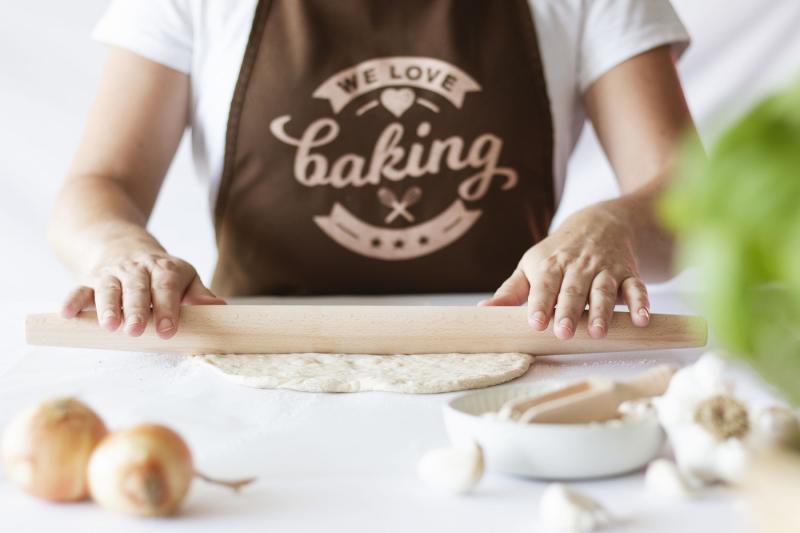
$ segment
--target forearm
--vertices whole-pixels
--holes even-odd
[[[189,76],[127,51],[112,49],[84,135],[53,209],[49,229],[49,239],[57,253],[78,278],[79,285],[65,300],[61,312],[65,318],[72,318],[85,309],[95,307],[99,325],[110,332],[122,328],[128,335],[141,336],[151,319],[158,335],[167,340],[177,332],[181,304],[224,304],[204,286],[191,264],[167,253],[154,237],[147,232],[146,225],[167,171],[186,127],[189,107]]]
[[[688,135],[696,134],[675,67],[670,47],[663,46],[634,57],[622,63],[594,82],[585,93],[586,108],[599,139],[615,171],[623,196],[600,205],[596,208],[613,212],[629,229],[629,233],[639,272],[646,281],[663,281],[671,275],[673,245],[671,236],[663,230],[657,219],[655,206],[661,193],[668,184],[682,140]]]
[[[131,196],[119,182],[104,176],[82,176],[69,178],[62,187],[52,212],[48,235],[51,244],[60,258],[79,279],[90,273],[97,265],[110,258],[133,252],[147,253],[164,252],[163,248],[146,229],[147,215],[136,205]]]
[[[75,274],[82,278],[104,261],[138,253],[163,253],[162,246],[144,229],[167,170],[186,126],[189,103],[189,77],[125,50],[112,48],[85,131],[55,205],[51,218],[49,238],[57,253]]]

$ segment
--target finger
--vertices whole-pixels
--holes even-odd
[[[109,331],[116,331],[119,327],[122,321],[122,314],[121,310],[122,300],[122,289],[120,281],[117,277],[108,275],[100,279],[95,288],[95,306],[97,310],[98,322],[105,329]]]
[[[589,306],[588,331],[591,337],[596,338],[602,338],[606,336],[613,314],[614,307],[617,299],[618,291],[618,286],[616,280],[610,272],[606,271],[601,271],[593,280],[589,296]]]
[[[528,315],[531,326],[540,331],[547,329],[554,312],[558,291],[563,278],[563,272],[561,268],[553,264],[551,265],[542,265],[529,271],[530,289],[528,296]]]
[[[137,267],[128,270],[119,277],[122,283],[122,294],[124,325],[124,331],[132,336],[139,336],[144,332],[150,313],[151,295],[149,273],[143,268]]]
[[[513,272],[511,276],[504,281],[491,298],[479,302],[478,306],[514,306],[522,304],[526,299],[529,289],[529,284],[527,279],[523,272],[518,268]]]
[[[622,281],[621,290],[623,300],[628,306],[632,321],[634,325],[641,327],[648,326],[650,318],[650,305],[646,287],[642,280],[635,276],[631,276]]]
[[[589,289],[593,275],[581,270],[573,268],[568,270],[565,275],[559,291],[556,305],[554,323],[554,333],[559,338],[565,340],[573,337],[579,320],[586,307]]]
[[[225,300],[218,297],[203,284],[199,277],[196,274],[185,293],[182,300],[182,303],[188,305],[222,305],[227,304]]]
[[[69,319],[73,318],[81,311],[92,305],[93,291],[90,287],[80,286],[72,291],[67,297],[61,307],[60,314],[63,318]]]
[[[154,270],[151,276],[151,295],[153,306],[153,316],[157,334],[165,340],[176,334],[181,301],[190,281],[189,277],[194,275],[193,271],[180,272],[174,262],[168,262],[165,267]]]

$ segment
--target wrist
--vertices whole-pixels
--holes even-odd
[[[87,272],[91,272],[102,265],[128,258],[133,255],[146,254],[162,254],[166,252],[159,242],[141,226],[125,222],[104,223],[102,227],[88,228],[86,238],[91,245],[86,256],[89,260],[85,263]]]
[[[655,209],[655,205],[660,195],[660,190],[650,189],[642,189],[629,193],[587,207],[599,216],[629,230],[634,237],[642,232],[649,233],[658,226]]]
[[[623,236],[633,241],[634,235],[634,229],[640,208],[624,197],[620,197],[590,205],[576,212],[567,219],[564,225],[578,229],[588,236],[612,233],[618,238]]]
[[[638,190],[615,199],[614,210],[618,212],[620,217],[628,226],[634,251],[638,261],[640,270],[645,278],[649,281],[664,281],[673,275],[672,265],[673,261],[674,237],[669,231],[665,229],[658,218],[656,206],[663,190],[663,185],[649,188]]]

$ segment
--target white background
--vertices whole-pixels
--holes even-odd
[[[0,229],[0,298],[16,299],[59,300],[73,282],[48,249],[45,239],[46,220],[58,185],[63,176],[80,135],[105,56],[104,48],[89,39],[89,32],[107,4],[107,0],[56,1],[52,0],[0,0]],[[674,0],[676,7],[693,36],[693,46],[680,64],[690,104],[707,140],[762,93],[793,78],[800,70],[800,3],[795,0],[772,0],[768,3],[749,0]],[[206,192],[193,174],[189,150],[184,142],[173,165],[151,221],[151,230],[172,253],[190,260],[207,280],[213,269],[215,253]],[[559,217],[583,205],[617,193],[610,170],[589,132],[581,141],[572,164]]]

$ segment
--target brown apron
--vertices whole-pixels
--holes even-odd
[[[219,258],[212,286],[222,296],[278,294],[353,294],[492,291],[511,273],[524,252],[546,235],[554,210],[552,163],[553,141],[550,110],[532,16],[526,0],[261,0],[257,7],[229,117],[224,168],[214,212]]]

